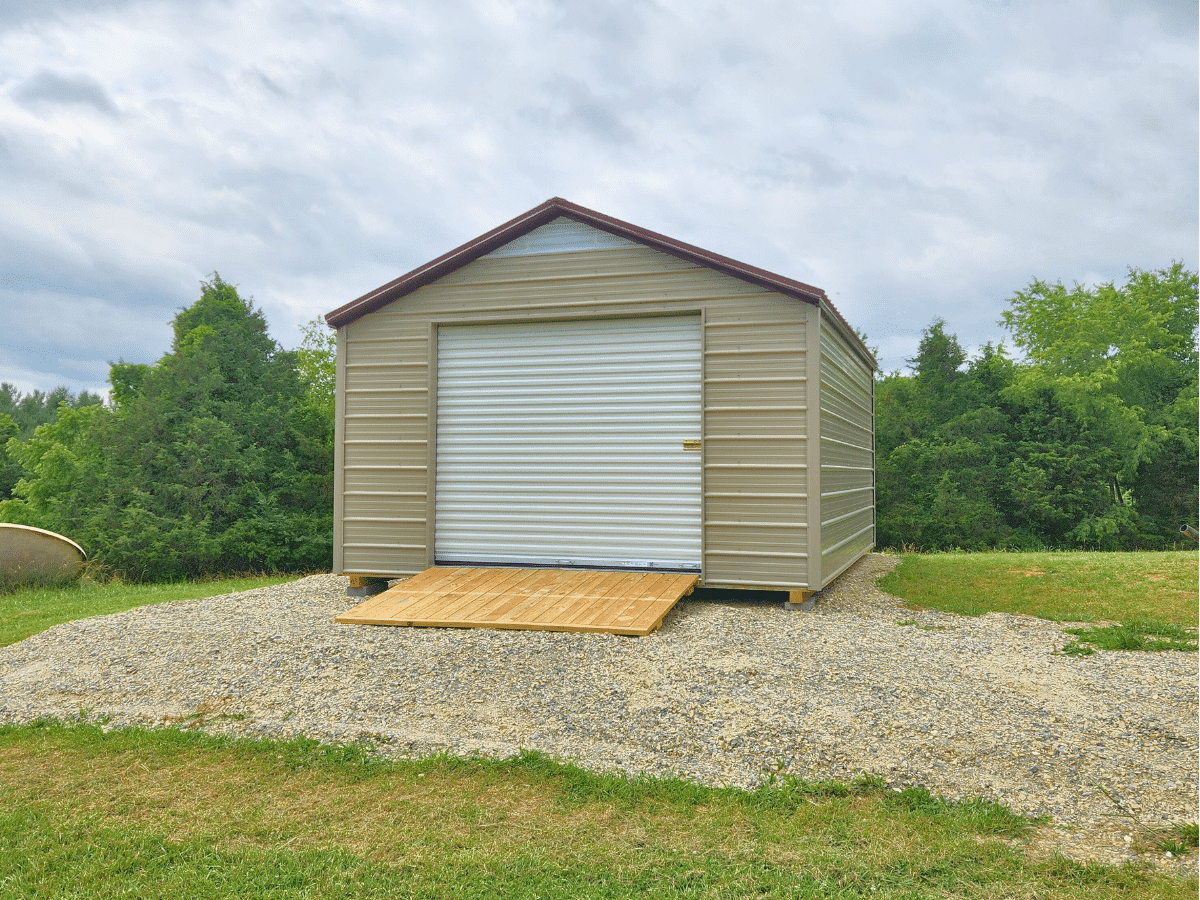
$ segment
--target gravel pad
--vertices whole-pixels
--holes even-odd
[[[1137,834],[1197,819],[1197,653],[1097,653],[1090,657],[1065,657],[1063,625],[1005,613],[974,617],[907,610],[873,583],[896,559],[872,553],[818,596],[815,612],[795,612],[764,601],[682,601],[648,637],[540,632],[336,625],[333,617],[354,605],[343,577],[324,575],[231,595],[159,605],[60,625],[0,651],[0,722],[74,716],[84,709],[114,725],[200,725],[210,731],[274,737],[302,734],[329,741],[373,740],[384,754],[415,755],[440,750],[501,756],[533,748],[595,770],[675,774],[714,785],[756,786],[768,773],[784,772],[815,780],[878,773],[895,787],[917,783],[944,797],[992,797],[1021,812],[1052,816],[1041,842],[1077,857],[1114,861],[1138,855]]]

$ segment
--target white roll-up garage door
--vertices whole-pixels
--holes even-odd
[[[701,561],[701,453],[684,449],[684,442],[701,438],[701,332],[699,316],[522,324],[443,326],[438,329],[437,440],[435,552],[437,563],[490,563],[700,571]]]

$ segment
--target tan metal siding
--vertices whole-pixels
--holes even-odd
[[[750,299],[712,303],[705,311],[705,582],[800,588],[808,583],[805,356],[807,311],[804,305],[772,294]]]
[[[873,373],[865,362],[851,351],[831,318],[823,315],[821,323],[820,350],[820,501],[821,587],[829,582],[875,545]]]
[[[341,329],[338,348],[345,344],[345,360],[339,359],[339,432],[343,457],[339,530],[341,557],[339,571],[368,574],[408,575],[424,570],[427,553],[426,473],[428,462],[427,418],[428,370],[428,330],[415,334],[392,326],[386,319],[378,323],[368,316]]]
[[[516,257],[483,257],[346,326],[346,358],[339,371],[346,387],[344,420],[338,424],[359,443],[347,444],[342,503],[346,541],[341,571],[396,575],[413,573],[432,563],[433,512],[427,490],[436,451],[430,436],[432,379],[429,366],[431,334],[434,325],[701,313],[703,324],[704,580],[711,583],[800,589],[808,587],[806,322],[812,306],[646,247],[637,247]]]
[[[348,571],[344,565],[343,550],[343,529],[345,490],[344,451],[343,439],[344,435],[345,382],[346,374],[346,328],[338,328],[335,355],[335,396],[334,475],[333,546],[332,563],[334,572],[343,573]]]

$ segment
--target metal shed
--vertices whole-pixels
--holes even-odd
[[[825,586],[874,545],[873,356],[820,290],[555,198],[325,316],[338,331],[334,571],[375,580],[414,575],[434,566],[484,565],[692,572],[708,587],[785,590],[796,600]]]

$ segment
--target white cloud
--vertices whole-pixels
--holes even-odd
[[[880,347],[885,369],[901,367],[929,322],[941,315],[966,347],[996,341],[1003,300],[1035,277],[1064,281],[1123,278],[1126,266],[1196,265],[1197,55],[1194,18],[1169,3],[876,1],[845,6],[756,0],[739,4],[509,2],[300,4],[261,0],[30,4],[0,15],[0,268],[11,284],[0,293],[2,308],[49,302],[36,284],[51,283],[58,311],[101,302],[125,336],[100,329],[70,351],[88,357],[90,369],[52,362],[64,335],[31,330],[15,315],[1,344],[24,390],[96,375],[107,359],[151,361],[167,350],[165,322],[198,296],[200,280],[215,269],[262,305],[277,340],[294,347],[299,326],[555,194],[826,289],[844,314]]]

